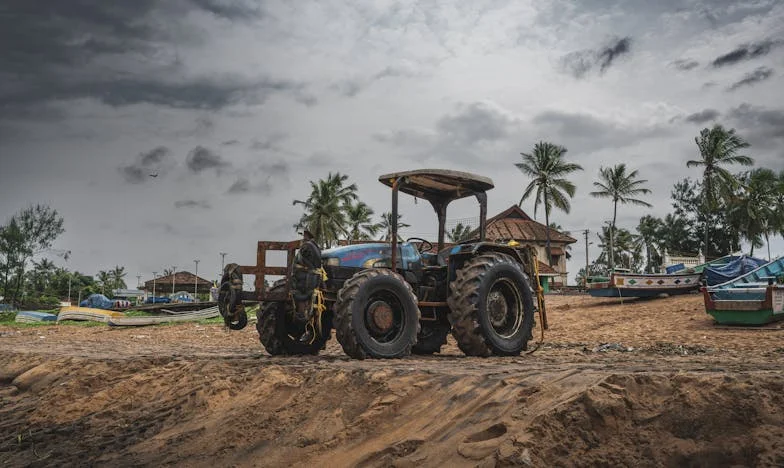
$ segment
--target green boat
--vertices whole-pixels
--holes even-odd
[[[702,288],[706,310],[720,325],[740,325],[759,326],[784,319],[784,284],[772,284],[764,287],[750,288],[744,288],[744,299],[717,299],[708,288]]]

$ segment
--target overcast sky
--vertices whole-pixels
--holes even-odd
[[[192,271],[198,257],[200,277],[214,278],[220,268],[220,252],[227,252],[226,262],[255,263],[255,241],[295,239],[292,227],[302,212],[290,202],[308,196],[309,183],[333,171],[346,172],[360,188],[360,197],[379,214],[390,209],[390,191],[376,180],[382,173],[430,167],[470,171],[493,178],[496,188],[488,193],[491,216],[517,202],[528,180],[512,165],[540,139],[566,145],[568,157],[586,169],[572,178],[578,187],[570,215],[555,211],[553,221],[573,232],[588,228],[594,233],[613,213],[609,202],[588,197],[600,166],[623,162],[649,180],[651,210],[621,206],[618,225],[633,230],[642,214],[664,215],[671,210],[670,191],[675,180],[700,173],[684,164],[697,156],[694,136],[714,121],[735,129],[753,144],[747,154],[771,169],[784,170],[784,3],[779,0],[551,1],[301,1],[145,0],[125,1],[81,0],[4,1],[0,6],[0,213],[3,222],[30,203],[47,203],[64,215],[66,231],[55,246],[73,252],[66,266],[89,274],[118,265],[127,267],[129,286],[171,266]],[[409,234],[435,237],[436,221],[428,204],[400,201]],[[473,200],[453,204],[448,218],[472,217],[479,213]],[[570,280],[585,260],[582,241],[573,247]],[[784,254],[784,241],[776,237],[772,254]],[[533,215],[531,202],[522,207]]]

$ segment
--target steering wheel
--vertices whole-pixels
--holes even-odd
[[[406,242],[416,241],[420,241],[421,243],[419,244],[418,251],[421,254],[432,249],[434,245],[430,242],[422,238],[415,237],[411,237],[407,239],[406,238]]]

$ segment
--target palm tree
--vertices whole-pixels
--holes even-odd
[[[639,235],[639,241],[645,247],[646,253],[646,263],[645,272],[649,273],[653,273],[653,265],[661,265],[661,249],[663,237],[664,223],[661,219],[648,215],[646,215],[640,218],[639,223],[636,229]]]
[[[33,269],[29,273],[29,279],[31,283],[32,289],[35,293],[41,294],[45,293],[56,270],[54,263],[46,258],[42,258],[39,262],[33,261]]]
[[[772,170],[764,168],[759,168],[740,176],[739,180],[740,186],[738,191],[730,199],[729,204],[730,218],[737,229],[751,244],[751,255],[753,255],[754,248],[762,246],[762,237],[764,237],[768,248],[768,259],[770,255],[769,237],[776,229],[779,216],[776,207],[779,195],[777,186],[778,178]]]
[[[377,234],[380,228],[378,223],[372,224],[372,216],[374,212],[368,205],[360,201],[355,204],[349,204],[345,206],[345,210],[347,218],[347,222],[349,227],[349,240],[355,241],[360,240],[368,240]]]
[[[390,242],[392,238],[392,212],[386,212],[381,215],[382,218],[380,223],[378,223],[379,231],[383,232],[385,233],[383,241]],[[401,238],[399,232],[400,228],[411,227],[408,224],[401,222],[402,216],[403,215],[399,214],[397,215],[398,239],[399,241]]]
[[[128,274],[125,272],[125,268],[118,265],[116,265],[114,269],[109,272],[115,289],[123,289],[127,287],[126,282],[125,284],[124,277]]]
[[[104,270],[100,270],[97,275],[98,279],[98,283],[100,284],[102,294],[105,294],[105,289],[111,280],[111,276],[109,272]]]
[[[549,218],[553,205],[566,213],[570,212],[570,205],[569,198],[574,196],[576,189],[573,183],[563,177],[582,169],[581,165],[564,161],[564,156],[567,151],[565,147],[548,142],[540,142],[535,144],[531,154],[521,153],[522,162],[514,164],[521,172],[532,179],[524,191],[520,200],[519,205],[535,191],[534,212],[534,217],[536,217],[538,206],[543,203],[545,210],[546,242],[546,253],[549,264],[553,264],[551,255]]]
[[[736,134],[734,129],[727,130],[717,123],[712,129],[704,128],[695,139],[700,155],[700,159],[687,161],[687,167],[703,167],[703,215],[705,219],[705,237],[704,241],[705,257],[708,258],[708,215],[713,212],[720,192],[737,186],[737,182],[734,176],[722,166],[736,164],[747,166],[753,165],[753,159],[737,153],[742,149],[751,146],[745,140]]]
[[[775,206],[778,213],[784,213],[784,169],[779,173],[776,188],[776,204]],[[774,222],[772,226],[775,232],[784,237],[784,217],[780,216],[774,218]]]
[[[447,238],[454,243],[459,243],[468,240],[472,238],[473,230],[469,225],[464,225],[459,222],[447,233]]]
[[[594,186],[600,190],[590,193],[592,197],[609,198],[613,201],[613,219],[610,228],[609,247],[610,251],[609,260],[609,269],[612,270],[614,266],[613,262],[614,232],[616,227],[617,215],[617,206],[619,202],[623,204],[630,204],[647,207],[653,206],[646,202],[633,197],[644,194],[650,193],[650,190],[641,186],[648,180],[637,179],[638,171],[635,170],[627,174],[625,164],[621,163],[609,168],[601,167],[599,173],[600,182],[594,182]]]
[[[346,229],[347,219],[345,208],[357,199],[357,188],[355,184],[345,185],[349,176],[338,173],[333,174],[329,172],[327,179],[321,179],[317,182],[310,181],[311,193],[306,200],[294,200],[292,205],[301,205],[305,208],[305,212],[295,227],[307,229],[311,232],[318,243],[323,247],[329,247],[344,234],[348,237],[348,230]]]

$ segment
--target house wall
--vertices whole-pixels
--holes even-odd
[[[567,284],[567,277],[568,275],[566,257],[564,254],[558,256],[558,262],[552,265],[555,270],[559,273],[559,277],[553,277],[551,281],[555,287],[560,287]],[[519,241],[521,245],[534,246],[536,251],[537,256],[542,263],[549,264],[546,253],[546,244],[533,243],[526,241]],[[558,247],[565,251],[567,244],[561,243],[551,242],[551,247]]]

